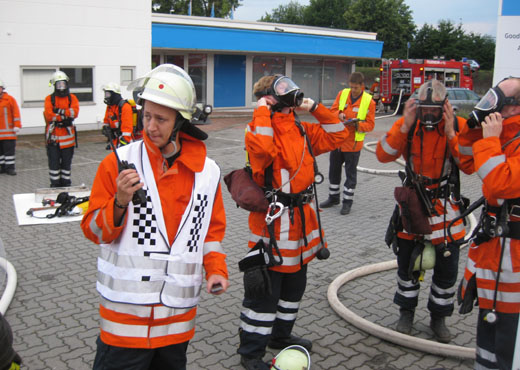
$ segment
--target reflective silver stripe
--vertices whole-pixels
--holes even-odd
[[[100,243],[104,243],[103,239],[102,238],[102,230],[101,228],[97,226],[96,219],[101,211],[99,208],[98,210],[94,211],[92,215],[91,221],[89,224],[89,228],[92,233],[98,238],[98,242]]]
[[[500,274],[500,283],[520,283],[520,272],[515,272],[504,270],[502,270]],[[488,269],[476,268],[477,278],[495,281],[496,279],[496,272]]]
[[[395,149],[390,146],[387,141],[387,137],[385,136],[381,138],[380,142],[381,146],[385,153],[386,153],[391,156],[395,156],[399,154],[398,150]]]
[[[267,136],[273,137],[273,131],[272,127],[268,127],[256,126],[255,130],[253,131],[249,125],[247,127],[247,132],[248,132],[256,136],[258,134],[262,135]]]
[[[276,314],[272,313],[258,313],[250,309],[243,309],[241,313],[246,317],[252,320],[259,321],[267,322],[271,322],[275,320],[276,316]]]
[[[288,321],[295,321],[297,317],[297,313],[285,313],[277,312],[276,317],[278,319]]]
[[[203,248],[203,254],[205,255],[208,253],[212,252],[225,253],[220,242],[215,242],[217,241],[213,242],[208,242],[204,243]]]
[[[298,240],[285,240],[277,241],[278,247],[281,249],[292,250],[296,250],[300,248],[304,245],[303,238]],[[263,239],[267,246],[269,241],[269,237],[262,237],[258,235],[251,233],[249,241],[255,244],[259,239]],[[314,239],[319,237],[319,231],[320,230],[316,229],[307,234],[307,239],[309,243]],[[284,261],[285,259],[287,257],[284,257]]]
[[[497,296],[497,301],[507,303],[518,303],[520,300],[520,292],[507,292],[499,290]],[[478,297],[481,298],[490,300],[494,300],[494,289],[484,289],[478,286]]]
[[[337,190],[335,189],[339,190],[340,186],[338,183],[338,185],[334,184],[330,184],[329,186],[329,190]]]
[[[495,370],[498,368],[495,366],[492,367],[494,368],[489,368],[475,361],[473,370]],[[478,347],[477,350],[478,352]]]
[[[16,116],[13,120],[13,122],[17,122],[20,121],[20,118],[16,118]]]
[[[501,155],[493,157],[492,157],[487,160],[478,170],[477,173],[481,180],[484,180],[487,175],[495,168],[506,161],[506,159],[505,155]]]
[[[112,322],[105,319],[101,317],[101,330],[113,334],[113,335],[129,337],[146,338],[148,337],[148,326],[144,325],[130,325]]]
[[[160,337],[169,335],[180,334],[187,332],[191,330],[195,327],[195,319],[191,319],[193,320],[182,322],[172,323],[167,325],[155,326],[150,327],[150,338]]]
[[[398,276],[397,275],[397,280],[398,284],[406,288],[410,288],[417,287],[418,289],[419,285],[420,284],[413,283],[412,280],[410,280],[406,281],[402,279]]]
[[[477,347],[477,356],[488,361],[496,364],[497,361],[495,353],[493,353],[482,348],[478,346]]]
[[[430,294],[429,296],[429,300],[439,305],[444,306],[448,306],[454,303],[454,297],[444,298],[435,297],[434,295]]]
[[[280,299],[278,302],[278,306],[288,309],[299,309],[300,303],[301,302],[293,302],[285,301]]]
[[[472,146],[463,146],[459,144],[459,152],[460,154],[469,156],[473,156],[473,153]]]
[[[444,229],[439,229],[441,230],[434,230],[430,236],[430,240],[438,238],[442,238],[446,235],[447,236],[448,235],[447,230],[445,233]],[[465,230],[464,224],[462,222],[461,224],[454,226],[451,227],[451,232],[454,237],[458,233],[464,230]]]
[[[101,247],[99,257],[101,259],[109,264],[118,266],[118,268],[152,269],[162,271],[163,271],[166,266],[165,261],[157,260],[150,258],[143,258],[140,256],[120,255],[113,251],[107,247]],[[113,268],[110,266],[106,266],[110,269]]]
[[[398,287],[397,292],[398,294],[403,296],[407,298],[414,298],[418,296],[419,292],[419,290],[404,291],[399,288]]]
[[[436,293],[441,294],[454,294],[456,290],[456,287],[454,286],[445,289],[441,288],[435,284],[433,283],[432,282],[431,287]]]
[[[254,333],[262,335],[270,335],[272,331],[272,326],[266,327],[258,327],[251,325],[248,324],[243,321],[241,321],[240,326],[243,330],[249,333]]]
[[[338,123],[334,124],[321,124],[321,127],[328,133],[342,132],[345,128],[344,124],[342,123]]]
[[[143,318],[147,318],[151,317],[151,306],[130,304],[113,302],[105,299],[102,296],[100,301],[101,305],[110,310],[120,313],[126,314]]]
[[[73,108],[71,108],[69,109],[70,115],[71,118],[75,118],[76,116],[76,114]]]
[[[162,296],[167,295],[171,299],[182,299],[186,307],[190,307],[196,306],[201,289],[201,285],[189,286],[176,286],[172,284],[165,284],[162,292],[161,293]]]
[[[127,282],[120,277],[116,278],[110,275],[106,274],[101,271],[98,271],[98,282],[110,289],[122,292],[126,292],[130,294],[143,294],[148,293],[152,291],[160,291],[163,284],[162,280],[141,281],[137,281],[128,279]],[[115,273],[117,269],[113,268]],[[135,271],[134,274],[126,274],[129,275],[135,275]],[[121,271],[122,275],[125,271]],[[100,261],[98,258],[98,262]],[[130,278],[131,276],[127,276]]]
[[[192,308],[173,308],[161,305],[159,306],[154,306],[153,309],[154,315],[154,319],[162,319],[167,318],[178,315],[184,314],[194,309]]]

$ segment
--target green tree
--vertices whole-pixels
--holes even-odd
[[[281,5],[277,8],[272,10],[271,14],[266,12],[264,16],[259,21],[266,22],[278,23],[291,24],[297,24],[299,25],[304,24],[304,14],[305,6],[301,5],[297,1],[292,1],[286,5]]]
[[[350,0],[348,8],[343,15],[348,29],[369,32],[376,32],[378,40],[384,41],[383,56],[387,58],[394,57],[402,57],[406,54],[407,42],[412,41],[416,30],[411,11],[409,7],[405,4],[404,0]]]
[[[211,14],[212,5],[214,4],[215,17],[222,18],[228,17],[231,13],[232,8],[236,9],[238,7],[242,5],[240,0],[192,0],[192,15],[197,16],[204,16],[209,17]],[[152,0],[152,12],[156,13],[160,13],[184,15],[188,15],[190,0]]]
[[[309,4],[305,9],[304,19],[306,25],[312,26],[333,28],[342,29],[351,29],[343,16],[343,15],[353,1],[351,0],[310,0]]]

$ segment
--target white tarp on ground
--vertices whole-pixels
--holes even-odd
[[[46,224],[60,223],[76,221],[81,221],[82,218],[81,209],[77,207],[74,208],[73,213],[78,215],[47,218],[46,216],[56,212],[56,208],[50,208],[50,206],[45,207],[49,209],[33,211],[33,216],[28,215],[27,212],[32,208],[43,208],[42,199],[50,199],[55,200],[60,192],[67,192],[71,196],[78,198],[88,196],[90,195],[90,188],[83,186],[64,188],[44,189],[40,189],[33,193],[13,194],[13,200],[19,226],[27,225]],[[60,204],[56,204],[58,207]]]

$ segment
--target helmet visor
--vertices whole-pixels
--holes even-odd
[[[57,90],[65,90],[67,87],[67,82],[63,80],[61,80],[56,82],[55,86]]]
[[[294,91],[299,90],[299,87],[289,78],[285,76],[283,76],[279,78],[273,83],[273,89],[276,95],[281,96],[287,95],[288,94]]]
[[[443,103],[437,103],[439,104],[431,103],[427,103],[423,104],[419,103],[418,107],[418,111],[419,119],[423,124],[428,125],[436,125],[442,120],[443,116]]]
[[[481,99],[476,105],[475,108],[482,111],[489,111],[494,110],[496,109],[498,105],[499,99],[498,95],[494,88],[492,88],[488,90],[488,91]]]

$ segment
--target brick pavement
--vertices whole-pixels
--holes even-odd
[[[4,214],[0,223],[0,231],[9,261],[17,268],[18,286],[6,316],[15,334],[15,347],[24,359],[25,369],[68,369],[81,370],[91,368],[95,350],[95,340],[98,333],[97,294],[95,290],[97,247],[83,236],[78,222],[18,227],[11,194],[32,192],[49,184],[46,154],[41,136],[21,136],[17,148],[17,177],[0,176],[0,201]],[[364,265],[393,259],[393,254],[384,244],[383,239],[389,217],[393,208],[393,188],[399,183],[396,177],[359,173],[355,200],[351,215],[340,216],[338,207],[322,211],[322,221],[331,252],[330,260],[311,262],[308,275],[308,284],[294,332],[313,340],[312,369],[471,369],[472,361],[435,356],[404,348],[368,335],[342,320],[331,308],[326,297],[328,285],[343,272]],[[223,190],[228,225],[223,245],[228,255],[231,285],[226,295],[215,297],[203,293],[197,319],[197,330],[188,351],[189,369],[239,369],[238,342],[237,332],[242,295],[242,277],[237,268],[238,261],[245,252],[247,236],[247,212],[236,208],[228,193]],[[395,269],[361,278],[346,284],[338,293],[342,303],[363,317],[386,327],[394,327],[398,317],[398,311],[392,300],[395,284]],[[244,161],[243,134],[248,118],[241,114],[226,115],[214,116],[212,124],[201,128],[209,132],[208,155],[219,163],[223,174],[242,166]],[[91,185],[99,162],[107,153],[104,139],[98,132],[80,132],[79,146],[74,157],[72,173],[73,183]],[[456,336],[452,344],[474,347],[475,316],[474,312],[466,317],[456,313],[447,321]],[[432,339],[426,307],[428,284],[423,284],[413,334],[424,339]],[[374,154],[362,151],[360,166],[380,169],[399,168],[396,164],[384,165],[377,162]],[[479,196],[478,178],[463,176],[464,192],[474,200]],[[367,140],[377,140],[390,126],[393,118],[376,121],[376,131],[367,135]],[[328,154],[318,157],[319,169],[326,177],[328,170]],[[318,185],[319,200],[326,199],[328,183]],[[460,267],[464,265],[466,251],[462,251]],[[265,359],[271,358],[276,353],[269,350]]]

